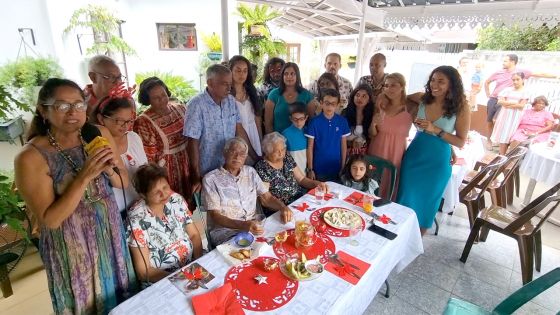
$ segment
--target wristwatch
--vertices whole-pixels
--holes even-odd
[[[309,172],[313,172],[313,169],[311,168],[306,168],[306,172],[308,173]]]
[[[445,133],[445,132],[442,128],[441,130],[438,134],[437,132],[437,137],[438,137],[442,138]]]

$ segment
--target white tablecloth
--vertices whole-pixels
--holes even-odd
[[[327,272],[314,281],[301,281],[295,297],[287,305],[267,313],[274,314],[362,314],[394,268],[398,273],[423,252],[423,247],[416,215],[410,208],[392,203],[373,210],[379,214],[388,214],[398,225],[382,225],[387,229],[396,233],[398,237],[391,241],[366,230],[361,233],[358,247],[348,244],[347,238],[333,238],[337,251],[342,250],[372,264],[370,268],[355,286]],[[109,313],[114,315],[125,314],[141,315],[156,314],[193,314],[190,298],[174,287],[167,279],[163,279],[115,308]],[[230,267],[215,249],[196,261],[216,276],[207,285],[210,289],[221,286],[225,275]],[[365,218],[369,217],[361,209],[342,200],[355,190],[329,182],[330,189],[339,193],[341,199],[333,199],[323,203],[320,207],[329,206],[339,206],[358,211]],[[279,219],[279,215],[275,214],[265,221],[265,235],[272,236],[278,231],[294,227],[294,222],[283,226]],[[292,203],[298,205],[305,201],[313,207],[314,197],[306,195]],[[191,295],[206,293],[205,289],[196,289]],[[271,249],[263,255],[274,255]],[[312,212],[307,211],[302,213],[308,217]],[[257,312],[245,311],[249,314]]]
[[[533,179],[551,186],[556,184],[560,179],[560,146],[553,148],[548,147],[547,142],[543,142],[541,143],[536,143],[530,146],[530,150],[527,153],[520,167],[520,172]]]
[[[449,180],[443,195],[444,201],[442,211],[445,213],[453,212],[455,207],[460,203],[459,196],[459,189],[462,182],[467,173],[474,168],[475,163],[484,156],[485,152],[481,136],[476,132],[471,131],[469,134],[469,142],[462,149],[454,148],[457,158],[462,158],[465,160],[465,164],[461,165],[453,165],[452,170],[452,175]]]

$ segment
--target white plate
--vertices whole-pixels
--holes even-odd
[[[327,211],[323,214],[323,219],[326,223],[332,227],[343,230],[349,230],[353,228],[351,227],[357,226],[361,226],[362,222],[360,215],[350,210],[343,208],[334,208]],[[340,219],[337,221],[335,221],[334,217],[338,217]],[[353,225],[349,224],[353,223]]]
[[[267,245],[266,243],[262,242],[255,242],[250,246],[241,248],[235,244],[231,241],[229,241],[216,247],[217,250],[227,262],[231,265],[237,265],[254,259],[261,255],[259,253],[263,252]],[[250,257],[242,260],[237,259],[229,255],[232,252],[241,250],[243,249],[251,249],[251,253]]]

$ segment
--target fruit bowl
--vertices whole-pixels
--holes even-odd
[[[300,281],[307,281],[316,279],[321,276],[324,271],[324,266],[320,262],[318,257],[312,260],[307,260],[304,254],[301,255],[301,257],[296,253],[286,255],[284,259],[280,263],[280,269],[283,274],[287,277],[293,280]]]

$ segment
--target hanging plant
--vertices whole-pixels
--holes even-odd
[[[135,55],[136,53],[132,47],[118,35],[119,24],[122,22],[116,17],[106,8],[101,6],[91,4],[75,11],[69,21],[69,25],[65,28],[64,33],[66,35],[72,31],[78,31],[83,29],[87,29],[93,31],[94,44],[86,50],[86,55],[104,54],[108,55],[121,52],[127,55]]]

